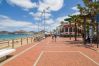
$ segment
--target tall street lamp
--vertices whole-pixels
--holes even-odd
[[[44,9],[42,13],[44,17],[44,36],[45,34],[45,28],[46,30],[45,25],[46,15],[44,14],[49,13],[45,11],[49,9],[49,7],[45,8],[47,9]]]

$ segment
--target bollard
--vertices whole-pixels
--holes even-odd
[[[21,47],[22,45],[22,37],[21,39]]]
[[[32,36],[31,38],[31,44],[32,42]]]
[[[8,43],[8,48],[10,45],[9,44],[9,40]]]
[[[27,45],[28,43],[28,36],[27,38]]]
[[[12,41],[12,48],[14,48],[14,38]]]

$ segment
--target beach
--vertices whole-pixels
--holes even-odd
[[[32,37],[28,37],[24,38],[21,38],[9,40],[4,40],[0,41],[0,49],[7,48],[17,48],[24,45],[33,43],[34,41],[33,42],[34,38]]]
[[[31,44],[29,43],[33,41],[33,36],[32,35],[22,34],[3,34],[1,35],[0,36],[0,49],[7,48],[16,48],[27,44]]]
[[[21,36],[23,35],[19,36],[21,35],[15,35],[17,36],[12,35],[11,37],[7,37],[7,40],[6,38],[2,40],[0,38],[0,49],[7,48],[17,48],[23,46],[27,44],[31,44],[35,41],[39,41],[36,39],[39,39],[37,37],[41,38],[45,35],[41,34],[36,34],[34,35],[25,35]],[[7,36],[6,34],[5,36]],[[34,40],[35,38],[36,40]],[[13,37],[14,37],[14,38],[13,39]]]

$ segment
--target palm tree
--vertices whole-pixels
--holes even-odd
[[[95,28],[96,28],[95,18],[93,17],[95,17],[98,12],[99,14],[99,2],[98,2],[95,0],[96,1],[90,0],[83,0],[83,1],[85,5],[85,7],[80,6],[80,4],[77,5],[79,10],[81,14],[81,16],[83,12],[84,14],[84,11],[87,15],[89,19],[90,18],[91,21],[90,22],[89,26],[91,26]],[[84,18],[84,23],[83,27],[87,26],[86,25],[86,16],[83,16],[84,17],[83,20]],[[86,34],[84,34],[84,41],[85,43],[83,44],[86,44],[85,40],[86,36]],[[84,33],[86,33],[85,27],[84,29]],[[93,25],[94,23],[94,27]],[[98,32],[97,33],[98,35]]]
[[[75,32],[75,37],[74,35],[75,39],[75,42],[77,40],[78,28],[77,26],[81,27],[81,23],[80,20],[79,15],[73,15],[71,16],[69,15],[70,18],[64,19],[64,20],[69,22],[70,26],[71,29],[71,23],[74,23],[75,29],[74,28]],[[70,36],[70,40],[71,38],[71,32],[69,32]]]
[[[67,18],[65,19],[64,20],[64,21],[68,21],[71,29],[71,25],[72,19],[71,18]],[[71,31],[69,29],[69,35],[71,41]]]
[[[74,28],[75,34],[74,38],[75,36],[75,42],[77,39],[77,16],[75,15],[71,16],[69,17],[71,17],[73,22],[74,22],[75,30]]]

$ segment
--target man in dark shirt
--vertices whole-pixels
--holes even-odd
[[[54,39],[56,43],[57,35],[58,34],[54,34]]]

